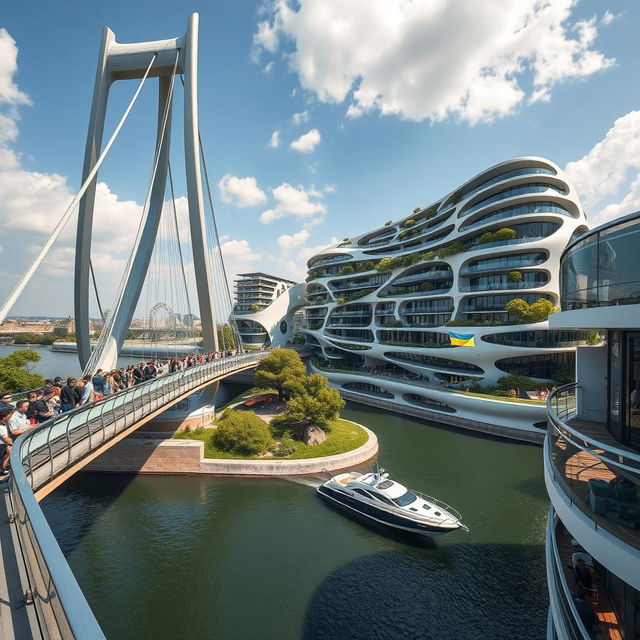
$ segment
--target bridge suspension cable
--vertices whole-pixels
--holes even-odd
[[[152,67],[158,56],[157,51],[153,56],[133,96],[116,127],[111,137],[107,143],[87,178],[69,205],[67,209],[38,254],[0,308],[0,324],[3,323],[13,306],[31,279],[33,275],[46,256],[75,210],[80,200],[92,182],[112,146],[138,97]]]
[[[114,321],[122,304],[126,286],[131,275],[134,259],[141,241],[142,233],[150,211],[151,196],[166,132],[172,103],[175,74],[179,58],[179,50],[177,50],[170,79],[167,97],[161,119],[160,133],[155,151],[151,174],[149,181],[142,214],[133,247],[131,251],[118,288],[112,313],[106,318],[98,341],[83,371],[84,375],[92,375],[95,371],[106,347],[112,336],[114,325]]]

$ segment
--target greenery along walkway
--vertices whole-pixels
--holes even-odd
[[[495,401],[516,403],[521,404],[546,405],[546,400],[528,399],[517,397],[498,396],[490,393],[481,393],[466,391],[448,389],[449,392],[461,395],[490,399]]]
[[[175,433],[174,438],[197,440],[204,442],[204,452],[205,458],[239,459],[263,459],[273,461],[281,459],[285,460],[324,457],[338,454],[353,450],[365,444],[368,438],[367,434],[360,426],[342,419],[338,419],[330,422],[326,429],[327,439],[322,443],[311,447],[300,441],[295,441],[295,450],[287,456],[267,456],[241,455],[219,449],[213,442],[213,435],[216,429],[198,429],[189,432],[183,431]],[[275,433],[277,427],[272,426],[275,438],[282,434]]]

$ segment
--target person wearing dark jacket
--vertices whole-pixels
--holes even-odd
[[[32,391],[27,394],[27,399],[29,402],[29,407],[26,414],[29,419],[32,419],[39,423],[44,422],[53,416],[53,412],[51,412],[46,402],[43,398],[38,396],[36,392]]]
[[[70,376],[67,380],[67,384],[60,390],[60,401],[61,403],[60,408],[63,413],[71,410],[76,407],[78,401],[75,387],[76,383],[76,379]]]

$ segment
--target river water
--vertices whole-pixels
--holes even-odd
[[[542,639],[545,635],[547,601],[544,562],[544,534],[547,505],[540,448],[473,435],[352,404],[342,414],[375,430],[380,442],[379,462],[400,482],[449,502],[461,512],[471,532],[452,533],[420,548],[371,530],[330,509],[314,495],[314,478],[293,481],[266,479],[78,474],[42,502],[43,509],[98,620],[109,639],[331,640],[460,639]],[[233,396],[239,389],[222,385],[219,393]]]

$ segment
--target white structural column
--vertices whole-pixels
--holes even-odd
[[[89,308],[90,258],[97,176],[93,180],[80,204],[77,235],[74,292],[75,316],[79,360],[82,367],[111,369],[116,363],[118,354],[130,325],[151,259],[164,199],[170,147],[170,130],[173,75],[184,73],[185,87],[184,127],[185,133],[185,160],[191,236],[205,349],[217,349],[213,280],[207,247],[198,140],[197,83],[197,44],[198,14],[191,14],[185,36],[165,40],[126,44],[116,42],[114,33],[107,27],[104,32],[97,71],[83,167],[83,180],[89,176],[99,157],[110,85],[115,81],[142,77],[154,55],[155,60],[149,76],[159,77],[159,110],[156,149],[152,173],[153,179],[141,231],[134,247],[112,316],[105,328],[107,332],[92,356],[89,335]]]
[[[186,175],[190,228],[194,265],[197,265],[196,274],[196,283],[202,327],[204,351],[218,351],[218,344],[216,326],[212,267],[207,254],[207,245],[199,141],[198,104],[197,84],[198,14],[194,13],[189,18],[183,55],[185,84],[184,89],[184,138]]]
[[[93,216],[97,179],[96,175],[87,190],[79,205],[76,241],[74,295],[74,308],[78,355],[82,368],[87,364],[90,354],[89,307],[90,257]],[[109,88],[111,81],[107,66],[110,48],[115,43],[115,33],[105,26],[98,62],[85,153],[82,178],[83,182],[87,179],[99,157],[103,134]]]

